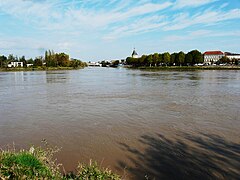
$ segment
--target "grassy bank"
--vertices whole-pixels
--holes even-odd
[[[160,66],[162,67],[128,67],[133,69],[148,70],[177,70],[182,71],[187,70],[185,71],[190,70],[192,71],[197,70],[240,70],[240,66],[168,66],[164,67]]]
[[[18,67],[20,68],[0,68],[0,72],[9,72],[24,71],[47,71],[62,70],[75,70],[82,69],[85,67],[76,67],[78,68],[70,67],[34,67],[22,68]]]
[[[61,173],[60,168],[61,170],[61,165],[56,163],[56,160],[53,159],[55,153],[60,150],[56,148],[48,148],[50,147],[44,148],[31,146],[29,150],[23,150],[17,151],[13,149],[9,150],[0,150],[0,179],[8,180],[9,179],[54,179],[58,180],[83,179],[92,179],[103,180],[107,179],[112,180],[119,180],[120,176],[111,172],[111,170],[104,168],[99,167],[96,162],[92,163],[90,160],[90,164],[86,165],[87,164],[80,164],[78,165],[76,174],[65,174]]]

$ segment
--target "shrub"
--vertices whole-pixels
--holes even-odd
[[[46,151],[39,147],[35,149],[32,145],[29,151],[23,150],[17,152],[13,149],[14,150],[1,150],[0,155],[0,179],[60,179],[61,175],[59,171],[59,167],[52,158],[54,153],[56,150],[52,148],[46,148]]]
[[[106,168],[104,169],[99,167],[97,163],[95,161],[93,164],[91,160],[89,165],[83,164],[79,164],[78,166],[76,178],[82,180],[96,180],[94,179],[101,180],[120,180],[120,176],[119,176],[116,174],[115,174],[110,170]]]
[[[77,169],[77,173],[75,174],[62,175],[60,172],[60,164],[57,164],[53,157],[54,154],[60,150],[57,147],[53,148],[49,147],[47,143],[44,141],[46,146],[44,149],[40,147],[35,148],[32,146],[29,151],[23,150],[16,152],[14,148],[9,150],[0,150],[0,179],[6,180],[11,179],[38,179],[75,180],[73,179],[80,180],[120,180],[120,176],[111,172],[111,170],[105,168],[100,168],[96,162],[92,163],[91,160],[89,165],[79,164]]]

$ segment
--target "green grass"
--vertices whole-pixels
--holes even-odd
[[[40,147],[37,148],[31,147],[29,151],[23,150],[18,151],[18,152],[13,149],[3,150],[0,151],[0,179],[58,179],[62,176],[61,175],[59,171],[59,167],[55,162],[53,159],[53,154],[59,150],[55,148],[51,148],[47,147],[45,151]]]
[[[106,168],[106,169],[101,169],[95,161],[93,164],[91,160],[89,165],[83,164],[79,164],[77,173],[76,178],[79,179],[83,179],[96,180],[94,179],[101,180],[120,180],[120,176],[119,176],[116,174],[115,174],[110,170]]]
[[[47,145],[44,149],[40,147],[35,148],[32,146],[29,151],[25,150],[16,151],[14,150],[0,150],[0,180],[21,179],[38,179],[75,180],[121,180],[120,176],[114,173],[107,168],[103,168],[99,166],[95,161],[93,164],[91,160],[89,165],[79,163],[77,169],[77,173],[73,174],[62,174],[60,170],[61,165],[56,163],[56,160],[53,159],[54,154],[60,150],[57,148],[52,148]]]
[[[52,178],[54,177],[48,167],[44,165],[44,163],[31,154],[27,152],[22,152],[16,153],[6,152],[8,153],[4,153],[1,159],[1,173],[4,178],[8,177],[9,179],[28,178],[28,179],[37,177]]]

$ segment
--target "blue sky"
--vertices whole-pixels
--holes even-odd
[[[134,46],[140,55],[158,52],[175,52],[182,51],[187,52],[193,49],[197,49],[201,51],[212,50],[219,50],[240,53],[240,0],[107,0],[18,0],[0,0],[0,54],[7,55],[11,53],[20,56],[32,57],[43,55],[46,49],[52,49],[56,52],[66,52],[72,57],[81,59],[87,61],[93,61],[125,58],[130,55]]]

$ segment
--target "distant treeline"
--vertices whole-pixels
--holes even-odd
[[[86,67],[86,63],[83,62],[79,60],[74,59],[70,60],[68,55],[64,53],[54,53],[54,52],[49,50],[45,52],[45,57],[46,67],[59,67],[57,66],[64,67],[76,67],[76,68],[80,66],[84,67],[85,65]]]
[[[1,56],[0,57],[0,67],[3,68],[7,68],[9,63],[12,62],[23,62],[23,67],[27,67],[27,65],[31,65],[33,67],[38,67],[42,66],[49,67],[72,67],[76,68],[78,67],[82,67],[86,66],[86,63],[82,62],[81,60],[73,59],[70,60],[69,55],[68,55],[64,53],[54,53],[54,51],[50,51],[50,50],[45,52],[45,57],[41,56],[34,58],[36,59],[29,58],[31,59],[26,59],[25,56],[19,57],[15,56],[12,54],[11,54],[7,57],[3,55]]]
[[[156,53],[148,55],[142,55],[141,57],[137,58],[128,57],[126,60],[126,63],[135,67],[146,66],[161,66],[166,65],[170,66],[174,65],[178,66],[183,65],[192,65],[200,63],[203,63],[204,60],[203,55],[200,51],[196,50],[192,50],[186,54],[183,52],[169,54],[171,53],[167,52],[166,52],[162,54]]]

